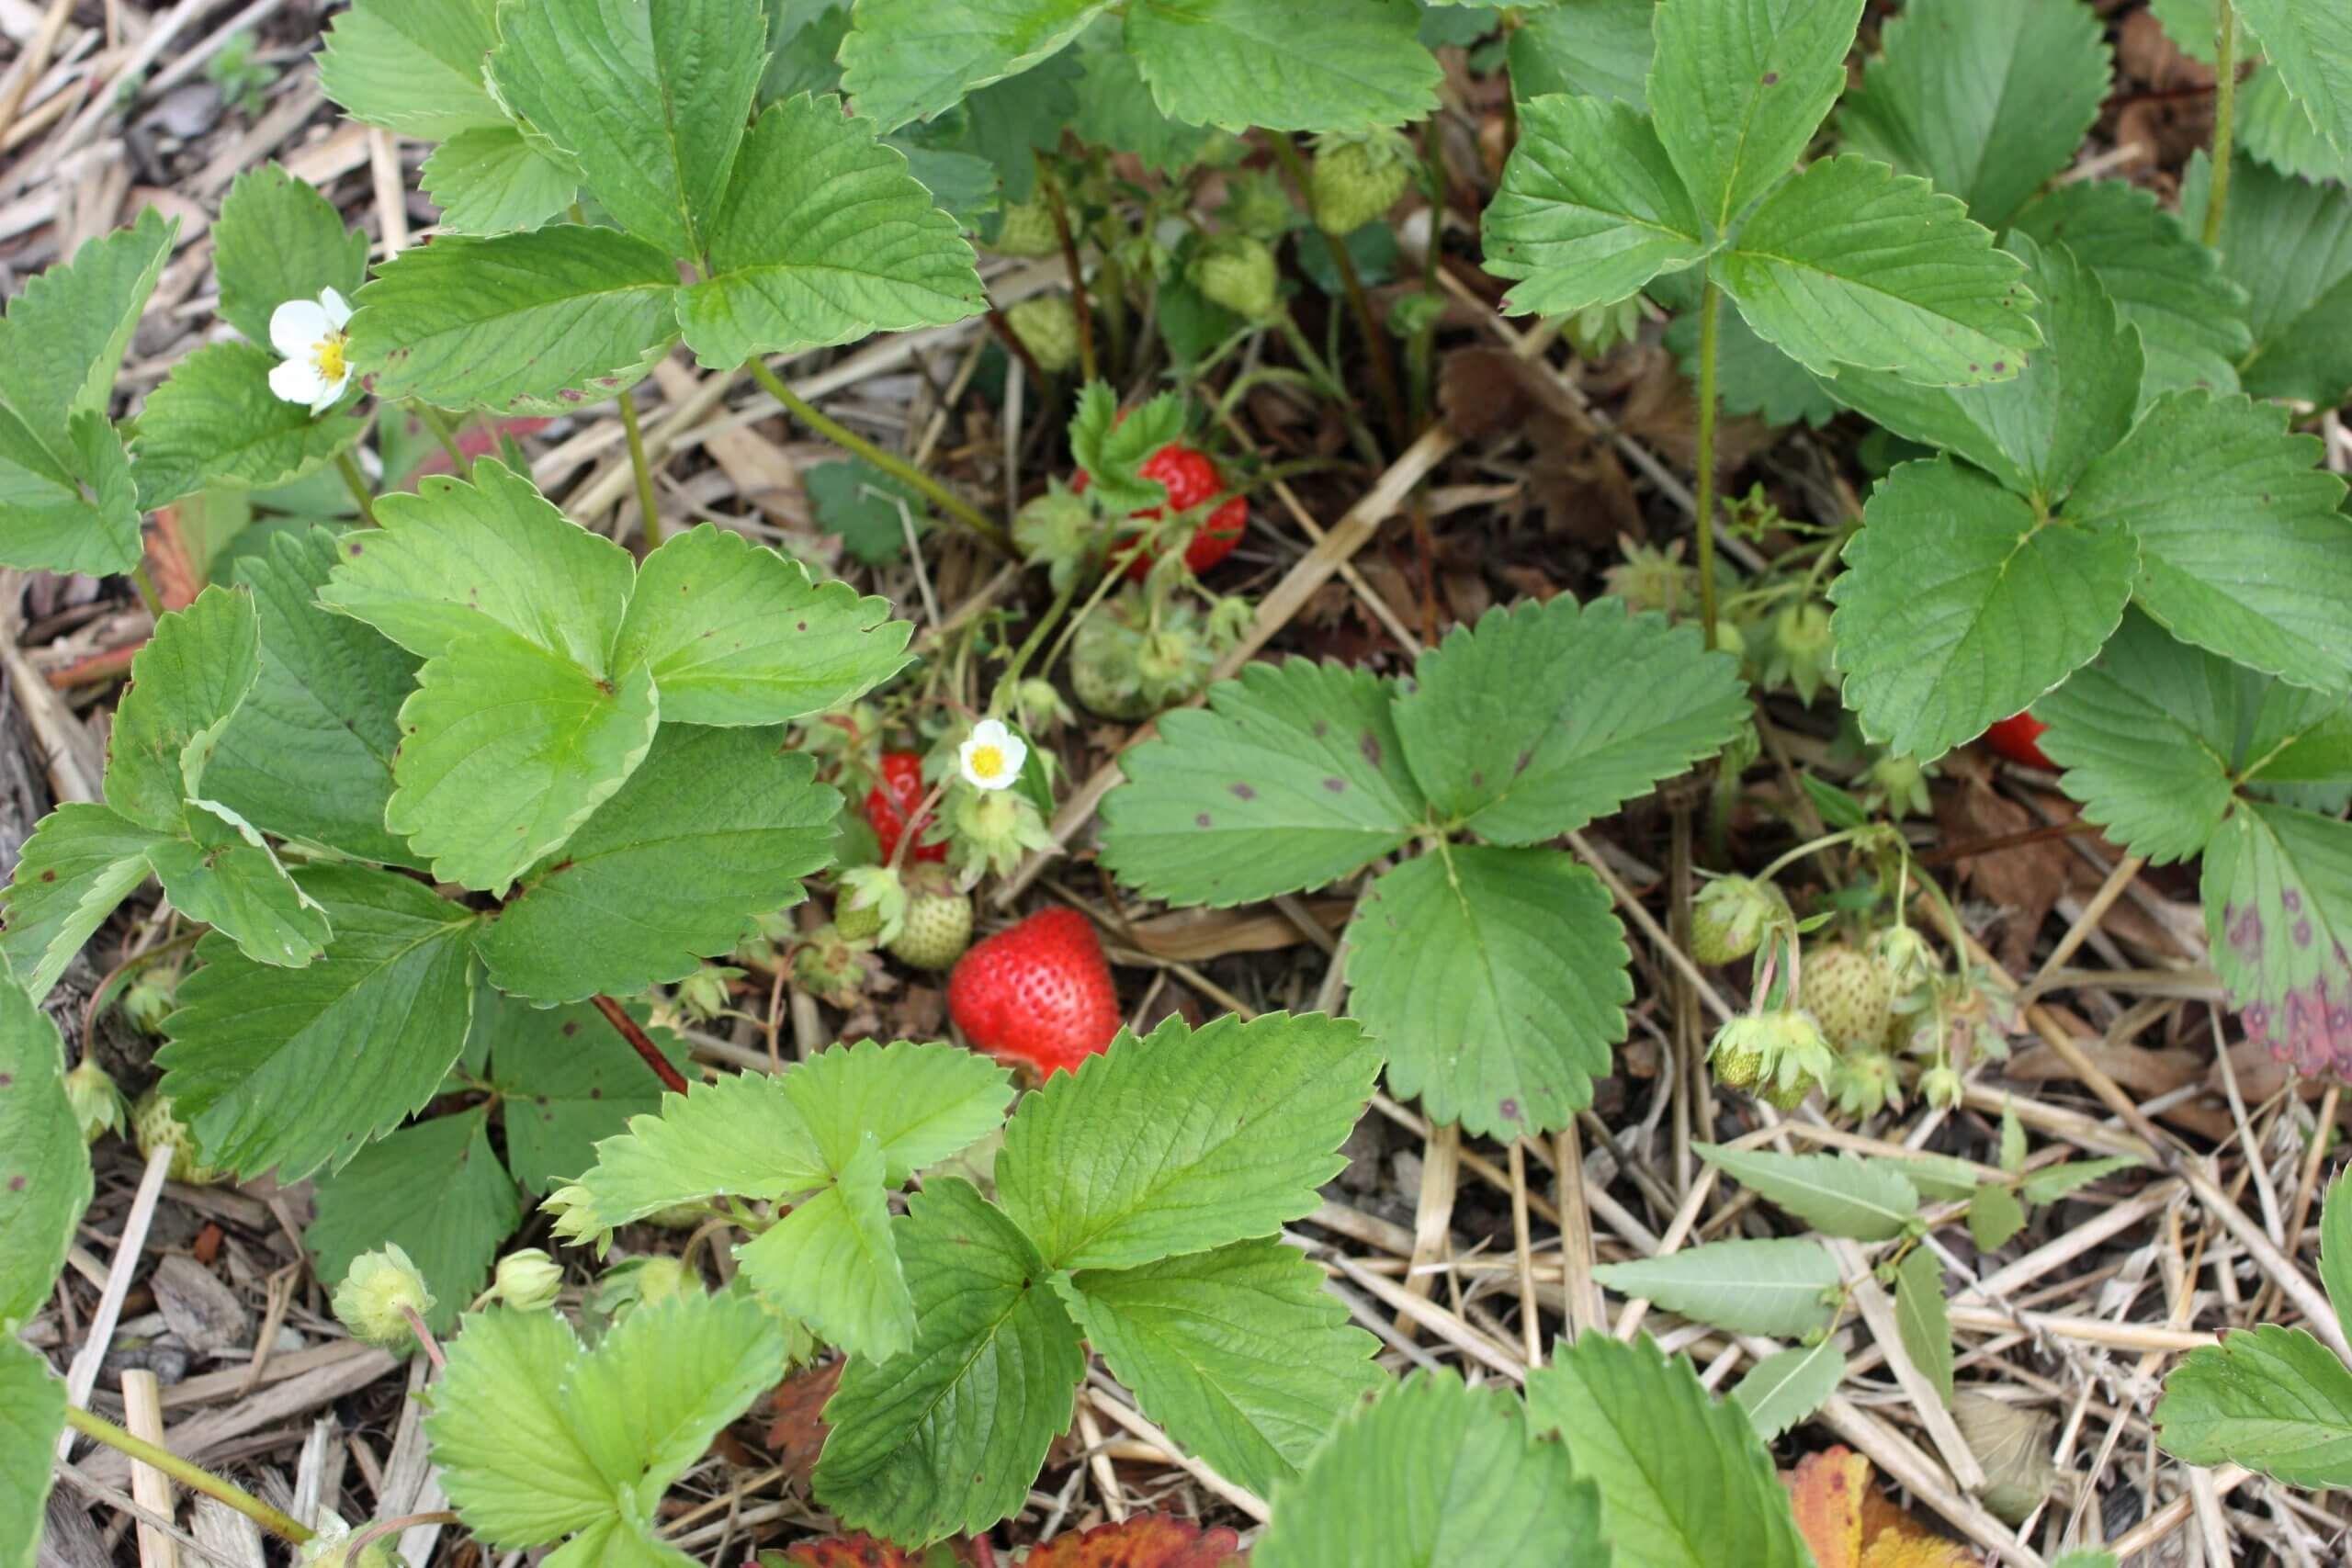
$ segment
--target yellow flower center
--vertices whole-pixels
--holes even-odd
[[[323,381],[330,385],[340,382],[347,373],[346,353],[347,334],[337,331],[322,338],[312,346],[313,366]]]
[[[1005,757],[1001,748],[990,745],[981,745],[974,748],[969,759],[971,770],[978,777],[991,780],[1001,776],[1005,770]]]

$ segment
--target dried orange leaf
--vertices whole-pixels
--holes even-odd
[[[1860,1568],[1862,1558],[1862,1501],[1870,1487],[1871,1466],[1865,1458],[1839,1446],[1804,1457],[1784,1480],[1790,1488],[1792,1504],[1799,1529],[1814,1555],[1817,1568]]]
[[[1148,1513],[1135,1516],[1122,1523],[1102,1525],[1080,1533],[1067,1534],[1029,1553],[1023,1568],[1211,1568],[1245,1562],[1236,1532],[1221,1527],[1204,1530],[1192,1521],[1167,1515]]]

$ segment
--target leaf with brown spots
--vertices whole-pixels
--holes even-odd
[[[994,1568],[995,1557],[986,1540],[945,1541],[914,1552],[862,1533],[797,1543],[780,1552],[761,1552],[756,1561],[760,1568]]]
[[[1838,1445],[1803,1459],[1792,1472],[1783,1473],[1799,1529],[1813,1552],[1817,1568],[1979,1568],[1980,1560],[1962,1546],[1930,1534],[1885,1498],[1873,1484],[1870,1461]]]
[[[1205,1529],[1189,1520],[1163,1514],[1148,1513],[1081,1532],[1066,1534],[1030,1553],[1023,1568],[1212,1568],[1248,1562],[1234,1530],[1221,1527]]]

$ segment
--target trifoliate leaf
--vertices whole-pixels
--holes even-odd
[[[1847,96],[1838,119],[1849,147],[1961,197],[1979,223],[2000,230],[2042,183],[2069,166],[2097,116],[2113,76],[2100,17],[2080,0],[1934,0],[1908,7],[1882,30],[1883,55],[1866,67],[1860,90]]]
[[[881,1047],[870,1043],[820,1052],[784,1077],[784,1093],[796,1107],[827,1168],[840,1169],[858,1153],[862,1137],[870,1132],[879,1144],[887,1186],[902,1187],[914,1170],[952,1156],[999,1128],[1011,1103],[1010,1074],[989,1058],[949,1044],[899,1043]]]
[[[779,731],[707,728],[662,723],[641,764],[565,841],[550,861],[530,871],[475,940],[491,978],[501,989],[544,1003],[579,1001],[600,992],[625,996],[684,978],[702,960],[729,953],[753,917],[789,907],[804,897],[800,880],[829,863],[842,800],[836,790],[813,783],[815,762],[807,753],[785,751]]]
[[[1825,1154],[1800,1156],[1702,1144],[1694,1145],[1701,1156],[1770,1201],[1825,1234],[1869,1242],[1885,1240],[1900,1235],[1919,1211],[1919,1194],[1908,1179],[1884,1164],[1870,1165],[1851,1156]]]
[[[141,514],[130,463],[115,427],[100,413],[85,412],[72,416],[66,446],[57,452],[43,445],[12,409],[0,402],[0,561],[21,569],[104,574],[131,570],[141,559]]]
[[[1162,113],[1182,121],[1242,131],[1258,125],[1277,132],[1363,130],[1416,120],[1434,108],[1441,70],[1417,37],[1419,9],[1406,0],[1323,0],[1306,8],[1281,0],[1135,0],[1126,13],[1125,41]]]
[[[2253,344],[2245,321],[2245,295],[2223,274],[2219,258],[2193,237],[2177,216],[2160,206],[2153,194],[2120,180],[2078,182],[2055,187],[2029,205],[2016,220],[2016,229],[2044,244],[2063,243],[2098,280],[2123,319],[2139,329],[2144,352],[2143,399],[2168,390],[2199,385],[2222,394],[2237,389],[2237,362]]]
[[[0,329],[0,400],[19,418],[36,441],[85,479],[94,477],[76,460],[78,446],[71,427],[76,414],[105,415],[134,330],[176,241],[179,227],[146,207],[133,224],[85,243],[70,261],[30,277],[8,305],[4,331]]]
[[[367,279],[368,240],[366,234],[347,229],[339,210],[316,188],[273,162],[238,175],[223,200],[213,229],[215,269],[220,288],[220,314],[252,345],[268,345],[270,317],[280,304],[298,299],[316,300],[329,288],[348,299]]]
[[[64,1382],[51,1372],[43,1356],[10,1335],[0,1336],[0,1568],[34,1568],[43,1530],[44,1506],[51,1483],[54,1449],[64,1426],[68,1394]]]
[[[1821,1243],[1805,1238],[1713,1241],[1658,1258],[1596,1266],[1595,1280],[1623,1295],[1646,1298],[1684,1317],[1738,1332],[1795,1338],[1828,1326],[1836,1317],[1825,1292],[1835,1292],[1841,1277],[1837,1259]]]
[[[487,238],[448,233],[393,256],[355,299],[348,355],[362,382],[385,401],[414,397],[448,409],[484,406],[515,413],[565,413],[614,396],[641,378],[676,339],[677,265],[664,250],[616,230],[561,224]]]
[[[1395,703],[1396,724],[1409,766],[1436,813],[1496,843],[1537,843],[1574,830],[1721,749],[1746,723],[1749,701],[1734,658],[1707,652],[1695,629],[1672,626],[1659,615],[1629,615],[1623,600],[1604,596],[1580,607],[1564,594],[1548,602],[1490,611],[1472,627],[1458,627],[1416,664],[1414,688]]]
[[[2256,71],[2240,85],[2236,100],[2237,144],[2250,156],[2281,173],[2311,182],[2344,181],[2352,176],[2352,156],[2324,137],[2289,90],[2278,71],[2266,67]]]
[[[94,803],[67,802],[42,818],[26,844],[4,898],[7,920],[0,934],[0,950],[10,970],[37,999],[45,998],[84,945],[114,909],[152,874],[145,852],[164,836],[127,821],[111,808]]]
[[[1954,1351],[1939,1260],[1927,1246],[1916,1247],[1896,1269],[1894,1304],[1898,1333],[1904,1351],[1949,1407],[1953,1398]],[[2007,1192],[2005,1188],[1979,1187],[1978,1197],[1988,1191]]]
[[[1736,245],[1715,257],[1715,276],[1758,334],[1819,374],[1833,375],[1842,364],[1880,370],[1928,385],[1976,386],[2014,376],[2041,340],[2030,320],[2032,299],[2016,259],[1994,248],[1990,232],[1968,219],[1959,200],[1865,158],[1842,156],[1817,162],[1767,199],[1741,229]]]
[[[2352,1025],[2344,999],[2352,993],[2352,825],[2309,811],[2269,802],[2240,801],[2205,850],[2200,891],[2212,961],[2230,1005],[2240,1012],[2248,1043],[2262,1045],[2309,1073],[2335,1070],[2352,1059]]]
[[[1430,1119],[1502,1139],[1558,1129],[1592,1100],[1592,1080],[1610,1072],[1611,1048],[1627,1031],[1623,1007],[1632,998],[1628,953],[1607,892],[1592,874],[1560,851],[1453,845],[1407,861],[1378,877],[1363,897],[1346,936],[1351,1010],[1390,1054],[1389,1086],[1399,1098],[1419,1098]]]
[[[2092,657],[2120,621],[2137,570],[2139,551],[2130,533],[2116,525],[2037,516],[2032,506],[1979,474],[1944,459],[1902,465],[1877,486],[1865,508],[1866,526],[1847,545],[1844,572],[1829,589],[1838,663],[1845,675],[1845,701],[1859,716],[1865,734],[1900,753],[1933,758],[2024,707]]]
[[[517,1182],[539,1194],[591,1168],[598,1141],[621,1134],[631,1117],[659,1112],[662,1085],[627,1041],[591,1005],[539,1008],[483,987],[477,993],[470,1046],[488,1051],[487,1079],[503,1098],[506,1160]],[[650,1009],[634,1003],[628,1010],[673,1066],[684,1067],[688,1048],[672,1031],[650,1024]]]
[[[2064,1161],[2029,1172],[2018,1186],[2022,1201],[2036,1207],[2055,1202],[2081,1188],[2115,1172],[2137,1167],[2143,1162],[2131,1156],[2106,1156],[2088,1160]]]
[[[1758,415],[1776,428],[1804,423],[1818,430],[1838,415],[1839,406],[1828,390],[1828,383],[1757,335],[1736,310],[1720,310],[1717,330],[1717,389],[1724,411],[1736,415]],[[1700,317],[1695,310],[1677,315],[1664,335],[1664,345],[1676,355],[1683,372],[1695,385],[1699,366]]]
[[[1116,393],[1106,381],[1095,380],[1082,388],[1068,431],[1074,463],[1089,474],[1092,495],[1113,513],[1129,513],[1166,503],[1167,489],[1159,480],[1141,475],[1139,468],[1162,447],[1183,434],[1184,406],[1182,400],[1164,393],[1123,414]]]
[[[304,1244],[315,1256],[319,1279],[340,1280],[358,1255],[392,1243],[402,1247],[424,1280],[435,1302],[424,1321],[435,1334],[446,1334],[489,1278],[491,1261],[523,1217],[514,1183],[489,1144],[487,1108],[479,1106],[394,1132],[363,1149],[342,1169],[315,1179],[316,1217],[304,1233]]]
[[[1054,1280],[1080,1330],[1114,1375],[1135,1393],[1146,1414],[1225,1477],[1262,1495],[1298,1478],[1299,1469],[1362,1396],[1388,1381],[1371,1358],[1379,1347],[1371,1336],[1348,1325],[1346,1306],[1323,1290],[1321,1270],[1293,1247],[1271,1238],[1242,1242],[1122,1270],[1087,1270]]]
[[[2244,389],[2256,397],[2290,398],[2330,408],[2352,392],[2352,191],[2339,184],[2309,184],[2243,158],[2236,162],[2218,244],[2224,272],[2247,295],[2253,347],[2238,366]],[[2180,201],[2183,221],[2200,226],[2210,199],[2211,163],[2200,152],[2184,172]]]
[[[1508,73],[1515,96],[1521,101],[1554,93],[1577,94],[1620,101],[1646,109],[1645,80],[1652,65],[1655,0],[1571,0],[1566,3],[1524,12],[1508,36]]]
[[[325,613],[314,604],[344,553],[331,530],[278,533],[264,549],[240,556],[233,568],[236,581],[252,591],[259,623],[261,675],[222,733],[204,778],[204,795],[275,834],[314,842],[350,856],[387,863],[408,863],[408,851],[382,826],[398,734],[395,713],[413,686],[419,661],[358,619]],[[381,547],[390,537],[380,530],[361,536]]]
[[[1415,1377],[1340,1427],[1291,1489],[1250,1558],[1260,1568],[1485,1568],[1498,1562],[1596,1564],[1611,1561],[1596,1489],[1575,1471],[1563,1446],[1532,1437],[1530,1421],[1507,1390],[1466,1387],[1448,1372]]]
[[[843,117],[838,98],[803,96],[769,107],[752,129],[708,239],[712,276],[681,291],[675,310],[688,345],[706,367],[732,369],[752,355],[788,353],[860,339],[873,333],[953,323],[987,309],[970,245],[909,170],[903,153],[877,141],[873,121]]]
[[[1057,1074],[1024,1101],[1008,1127],[996,1168],[1001,1205],[1054,1269],[1122,1269],[1270,1234],[1316,1209],[1316,1190],[1347,1163],[1336,1152],[1370,1097],[1380,1057],[1353,1021],[1276,1012],[1248,1021],[1227,1013],[1194,1031],[1174,1015],[1142,1039],[1125,1033],[1072,1074]]]
[[[650,665],[660,691],[664,720],[700,725],[773,725],[846,705],[903,669],[912,624],[892,619],[888,599],[861,596],[839,580],[813,584],[805,567],[739,535],[706,524],[670,538],[645,558],[613,654],[616,668]]]
[[[336,17],[317,63],[321,88],[353,118],[422,140],[441,141],[478,126],[507,123],[484,83],[484,59],[497,42],[496,0],[356,0],[351,8]]]
[[[1366,671],[1295,660],[1246,665],[1238,678],[1211,687],[1207,710],[1172,710],[1161,718],[1159,737],[1122,759],[1129,783],[1105,797],[1103,861],[1125,881],[1158,897],[1223,907],[1323,886],[1399,847],[1417,829],[1425,807],[1405,762],[1391,715],[1391,685]]]
[[[2167,1376],[2154,1416],[2159,1443],[2167,1453],[2188,1463],[2205,1466],[2237,1463],[2290,1483],[2309,1486],[2352,1485],[2352,1371],[2306,1330],[2263,1324],[2251,1331],[2228,1332],[2219,1346],[2192,1350]]]
[[[1730,1401],[1711,1397],[1683,1357],[1668,1358],[1645,1335],[1629,1344],[1589,1330],[1572,1347],[1563,1347],[1550,1366],[1531,1371],[1526,1386],[1529,1426],[1538,1430],[1555,1429],[1567,1447],[1576,1472],[1599,1486],[1603,1532],[1621,1560],[1668,1568],[1713,1568],[1724,1560],[1724,1543],[1736,1541],[1743,1568],[1797,1568],[1811,1562],[1769,1454],[1744,1410]]]
[[[1556,315],[1615,302],[1639,290],[1662,271],[1677,271],[1701,261],[1707,254],[1706,228],[1647,117],[1633,105],[1597,98],[1554,96],[1528,99],[1520,106],[1521,135],[1482,221],[1487,270],[1522,280],[1505,299],[1511,310]]]
[[[489,77],[501,100],[575,164],[586,189],[623,229],[684,260],[700,260],[709,248],[712,224],[730,178],[766,61],[763,8],[733,0],[671,0],[649,6],[602,0],[512,0],[501,7],[498,45],[489,57]]]
[[[2240,0],[2236,16],[2258,44],[2288,93],[2301,107],[2316,130],[2345,155],[2352,156],[2352,14],[2332,6],[2312,6],[2305,0]]]
[[[910,1545],[986,1529],[1019,1508],[1052,1443],[1071,1422],[1073,1391],[1085,1371],[1080,1337],[1046,1280],[1048,1265],[1025,1235],[966,1181],[951,1178],[927,1184],[892,1226],[916,1309],[913,1348],[882,1362],[854,1357],[824,1414],[831,1427],[814,1474],[816,1496],[846,1525]]]
[[[197,951],[203,966],[183,981],[167,1027],[172,1038],[156,1055],[177,1115],[194,1127],[204,1160],[250,1175],[277,1165],[288,1181],[328,1163],[341,1165],[432,1097],[465,1039],[471,1004],[468,935],[473,916],[408,876],[352,866],[322,864],[300,869],[294,879],[325,911],[335,934],[322,957],[297,971],[266,967],[237,953],[219,935],[206,937]]]
[[[170,377],[149,396],[137,428],[137,456],[132,471],[142,509],[154,510],[216,483],[249,489],[266,489],[294,481],[322,468],[360,438],[367,425],[359,416],[333,411],[314,416],[309,406],[277,398],[267,381],[278,360],[272,352],[248,344],[225,342],[207,345],[176,364]]]
[[[871,1359],[886,1359],[910,1349],[916,1331],[915,1308],[895,1248],[880,1147],[869,1131],[827,1187],[797,1201],[779,1222],[735,1250],[742,1280],[757,1293],[847,1352]]]
[[[2322,449],[2314,437],[2290,434],[2288,410],[2246,399],[2181,391],[2151,404],[2128,439],[2091,466],[2067,502],[2067,518],[2092,528],[2126,528],[2138,542],[2141,564],[2134,594],[2141,605],[2184,640],[2300,684],[2341,692],[2352,683],[2352,639],[2344,636],[2343,605],[2352,602],[2352,520],[2342,513],[2346,483],[2316,464]]]
[[[1717,232],[1790,171],[1846,84],[1845,60],[1859,24],[1862,0],[1670,0],[1656,16],[1656,52],[1646,95],[1659,131],[1702,215]]]
[[[1811,1416],[1836,1393],[1844,1378],[1848,1361],[1833,1339],[1826,1337],[1815,1344],[1775,1352],[1761,1359],[1730,1390],[1727,1397],[1745,1410],[1759,1437],[1769,1443]]]
[[[578,197],[579,168],[530,141],[513,125],[469,129],[443,141],[424,161],[418,178],[422,189],[442,211],[443,231],[484,236],[536,229],[566,211]]]
[[[617,545],[571,522],[524,477],[492,459],[477,462],[469,482],[447,476],[427,476],[413,495],[387,495],[377,508],[379,529],[345,536],[332,582],[318,594],[322,604],[368,623],[410,651],[427,658],[446,654],[457,640],[494,626],[601,675],[616,667],[607,663],[632,586],[631,558]]]
[[[841,44],[842,85],[858,112],[887,130],[947,110],[974,88],[1019,73],[1063,49],[1110,6],[1110,0],[857,0],[852,28]]]
[[[2143,358],[2137,333],[2122,321],[2097,278],[2059,243],[2044,247],[2022,234],[2010,236],[2009,248],[2028,265],[2027,284],[2037,299],[2030,314],[2047,346],[2012,381],[1987,387],[1942,388],[1917,385],[1886,373],[1849,367],[1824,384],[1830,394],[1901,435],[1949,449],[1978,465],[2018,493],[2055,506],[2092,461],[2116,446],[2132,429],[2143,378]]]
[[[94,1183],[82,1134],[64,1089],[65,1055],[56,1023],[16,983],[0,979],[0,1338],[13,1339],[13,1329],[42,1309],[62,1269],[77,1224],[93,1195]]]

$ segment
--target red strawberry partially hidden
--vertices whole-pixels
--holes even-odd
[[[1996,751],[2013,761],[2053,773],[2059,771],[2041,750],[2037,742],[2049,727],[2028,713],[2021,713],[1991,725],[1985,738]]]
[[[881,757],[880,779],[865,801],[865,814],[876,837],[879,858],[888,863],[903,834],[909,830],[908,819],[920,807],[926,793],[920,757],[909,751],[885,751]],[[944,862],[948,847],[944,841],[924,842],[922,837],[933,825],[934,818],[927,814],[912,826],[918,839],[908,853],[913,861]]]
[[[1220,470],[1207,455],[1180,441],[1160,447],[1138,470],[1143,477],[1159,481],[1169,491],[1168,506],[1148,508],[1132,515],[1146,519],[1163,517],[1170,510],[1181,513],[1206,502],[1226,489]],[[1187,566],[1195,575],[1205,571],[1232,553],[1247,527],[1247,499],[1238,495],[1214,509],[1196,529],[1183,556]],[[1131,580],[1142,581],[1156,558],[1148,550],[1137,555],[1126,570]],[[1073,476],[1071,492],[1084,492],[1091,476],[1082,468]]]
[[[975,1047],[1003,1059],[1027,1064],[1043,1076],[1075,1070],[1084,1058],[1105,1049],[1121,1026],[1121,1012],[1109,970],[1091,924],[1073,909],[1056,908],[1034,915],[973,946],[954,967],[946,995],[951,1017]]]

